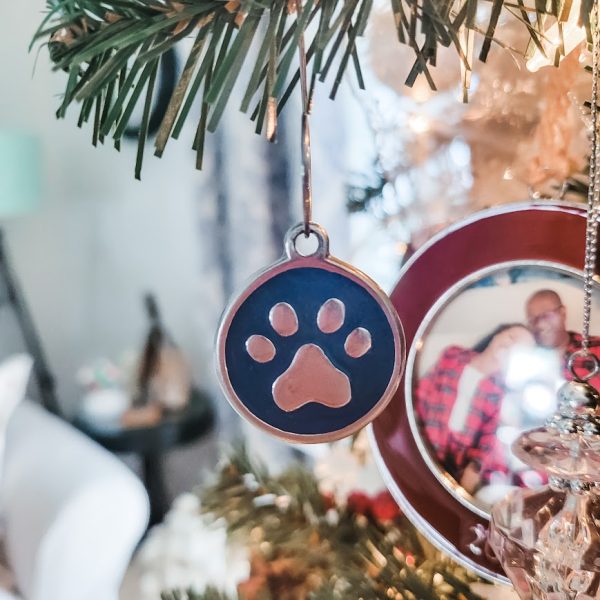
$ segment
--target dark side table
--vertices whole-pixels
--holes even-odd
[[[166,413],[158,424],[150,426],[127,428],[101,423],[95,423],[84,417],[76,417],[72,424],[105,448],[114,453],[136,453],[142,459],[143,479],[150,501],[150,526],[161,522],[169,507],[165,483],[163,464],[163,456],[170,450],[197,440],[212,429],[214,422],[214,412],[210,398],[202,391],[193,389],[188,406],[179,412]]]

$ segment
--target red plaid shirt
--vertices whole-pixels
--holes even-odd
[[[482,379],[477,386],[464,427],[462,432],[449,431],[448,425],[451,413],[456,400],[460,378],[465,368],[477,353],[473,350],[452,346],[445,350],[436,364],[419,382],[416,392],[418,415],[427,438],[440,462],[449,473],[459,480],[465,467],[472,462],[479,466],[483,482],[487,481],[492,472],[509,473],[502,448],[496,437],[496,431],[499,421],[501,405],[506,390],[499,377],[493,376]]]
[[[436,364],[419,382],[416,391],[417,413],[426,436],[439,461],[449,473],[459,480],[465,467],[472,461],[480,466],[482,479],[485,483],[493,472],[508,473],[509,471],[502,448],[496,437],[502,402],[506,389],[499,375],[482,379],[477,387],[463,431],[459,432],[450,431],[448,427],[449,419],[457,397],[459,381],[464,370],[476,354],[473,350],[452,346],[445,350]],[[582,335],[569,331],[570,341],[563,357],[562,367],[564,379],[571,380],[572,376],[567,367],[568,358],[574,352],[581,349]],[[591,337],[589,350],[600,359],[600,337]],[[600,391],[600,374],[588,382]]]

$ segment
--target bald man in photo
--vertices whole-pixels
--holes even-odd
[[[526,314],[528,326],[533,334],[538,345],[545,348],[557,350],[561,355],[564,377],[568,380],[572,379],[572,374],[568,371],[567,364],[569,356],[582,348],[582,338],[581,334],[568,330],[566,325],[567,319],[567,310],[558,293],[550,289],[543,289],[537,291],[529,297],[526,303]],[[590,336],[590,352],[600,359],[600,338]],[[588,382],[596,388],[600,387],[600,376],[595,376]]]

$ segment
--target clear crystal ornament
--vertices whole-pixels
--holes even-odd
[[[558,411],[544,427],[526,432],[515,441],[512,448],[516,456],[532,468],[547,472],[549,484],[540,490],[517,489],[493,507],[491,515],[489,542],[519,596],[524,599],[541,600],[585,600],[600,599],[600,393],[587,382],[600,371],[600,361],[590,350],[591,301],[594,276],[597,264],[598,228],[600,221],[600,150],[598,100],[598,81],[600,73],[600,33],[598,0],[591,5],[592,52],[591,146],[585,250],[582,348],[569,357],[568,367],[574,380],[566,383],[558,390]],[[575,362],[583,357],[586,375],[580,376],[576,371]]]
[[[513,443],[513,451],[518,458],[533,468],[548,473],[549,484],[541,489],[517,489],[493,507],[491,518],[489,542],[520,597],[524,599],[557,600],[587,600],[600,598],[600,419],[597,414],[600,403],[600,393],[590,385],[582,381],[571,381],[564,384],[558,392],[558,411],[544,427],[525,432]]]

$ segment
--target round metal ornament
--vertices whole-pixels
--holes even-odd
[[[373,420],[385,407],[397,389],[403,371],[405,352],[404,335],[396,311],[383,291],[364,273],[330,255],[327,234],[323,228],[311,222],[308,230],[318,241],[316,252],[306,256],[299,252],[295,241],[306,233],[304,223],[291,228],[286,235],[284,256],[279,261],[262,271],[225,311],[217,335],[217,368],[223,391],[238,413],[262,429],[287,441],[311,443],[337,440],[353,433]]]

